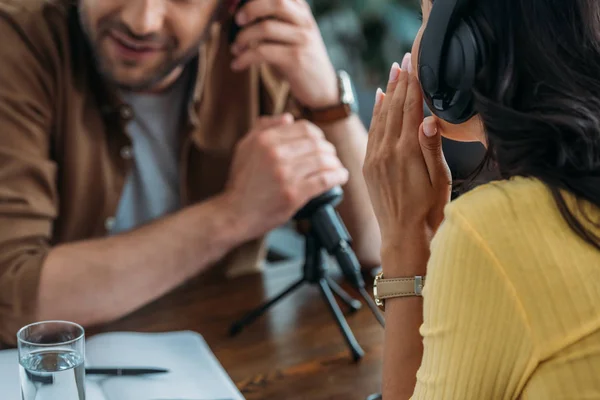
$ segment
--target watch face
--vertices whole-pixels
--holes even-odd
[[[350,76],[346,71],[340,70],[338,74],[340,82],[341,100],[343,104],[351,105],[355,104],[355,99],[352,82]]]

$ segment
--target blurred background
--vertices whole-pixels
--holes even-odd
[[[359,105],[359,114],[365,126],[369,126],[377,88],[386,89],[391,64],[396,61],[400,63],[405,53],[411,51],[413,41],[421,25],[419,0],[307,0],[312,8],[334,66],[346,70],[352,76]],[[444,152],[455,181],[467,179],[480,163],[486,150],[478,143],[458,143],[444,139]],[[296,257],[302,252],[303,245],[294,232],[284,228],[271,234],[271,248],[277,252]],[[493,173],[486,170],[469,187],[473,187],[490,179]],[[458,196],[460,192],[455,192],[454,197]],[[460,194],[468,188],[464,187]]]
[[[420,7],[418,0],[309,0],[335,67],[347,70],[353,78],[360,109],[360,115],[365,125],[369,126],[377,87],[386,88],[390,66],[394,61],[401,62],[405,53],[411,51],[413,41],[421,24],[419,16]],[[447,158],[456,179],[463,179],[475,169],[482,158],[484,150],[480,144],[455,143],[445,140],[444,145]]]

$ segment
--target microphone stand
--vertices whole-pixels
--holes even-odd
[[[327,276],[328,269],[327,264],[323,259],[323,249],[335,257],[346,278],[359,292],[379,322],[383,326],[384,320],[376,305],[367,292],[360,270],[360,265],[349,243],[351,239],[346,229],[334,208],[341,202],[343,195],[342,189],[338,187],[312,200],[295,215],[294,219],[301,222],[309,222],[309,228],[304,230],[305,242],[305,261],[303,267],[303,277],[273,298],[250,312],[230,327],[230,334],[234,336],[240,333],[244,327],[250,324],[265,313],[270,308],[285,297],[306,283],[318,286],[325,302],[330,310],[352,354],[354,361],[359,361],[364,355],[364,351],[358,343],[342,312],[335,299],[334,294],[338,296],[348,307],[350,312],[355,312],[360,309],[362,305],[360,301],[353,298],[338,285],[334,280]]]

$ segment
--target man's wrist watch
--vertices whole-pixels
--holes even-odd
[[[422,292],[425,282],[425,276],[418,276],[407,278],[395,278],[385,279],[382,271],[375,277],[373,289],[374,298],[377,305],[383,309],[385,309],[385,299],[400,297],[422,296]]]
[[[339,70],[337,73],[338,84],[340,95],[340,103],[329,107],[313,109],[313,108],[304,107],[303,112],[303,117],[314,123],[333,123],[347,118],[356,112],[356,101],[350,76],[345,70]]]

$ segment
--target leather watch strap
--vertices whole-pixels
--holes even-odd
[[[304,115],[306,119],[314,123],[331,123],[348,118],[352,113],[351,107],[346,104],[340,104],[327,108],[310,110],[312,109],[304,109]]]
[[[384,299],[396,297],[415,296],[420,296],[422,291],[422,285],[424,281],[424,278],[418,277],[416,278],[383,279],[378,281],[377,290],[379,299]]]
[[[378,306],[384,308],[384,300],[387,299],[397,297],[421,296],[425,281],[425,277],[419,276],[408,278],[397,278],[385,279],[381,272],[375,279],[373,288],[375,301]]]
[[[338,84],[340,95],[340,99],[339,103],[325,108],[315,109],[303,108],[303,117],[312,122],[324,124],[333,123],[350,117],[355,111],[356,101],[350,76],[345,70],[339,70],[337,73]]]

